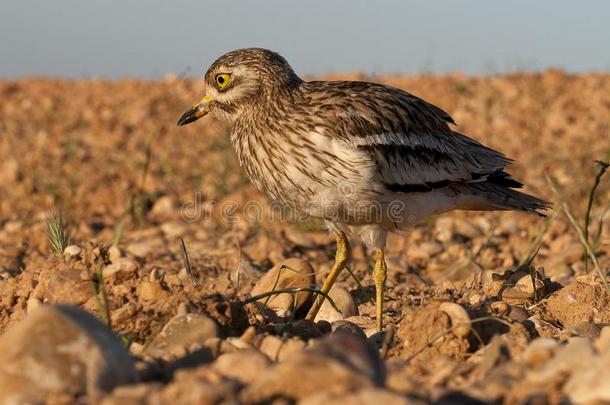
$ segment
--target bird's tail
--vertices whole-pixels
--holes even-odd
[[[511,179],[506,179],[515,182],[511,185],[490,181],[463,183],[458,186],[459,196],[457,205],[459,209],[472,210],[512,210],[521,211],[541,216],[546,216],[544,211],[551,208],[551,203],[534,196],[515,190],[510,187],[521,187],[520,183]]]

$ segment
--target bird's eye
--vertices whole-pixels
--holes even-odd
[[[230,74],[222,73],[221,74],[217,74],[215,77],[216,84],[217,84],[219,89],[222,90],[228,86],[231,77]]]

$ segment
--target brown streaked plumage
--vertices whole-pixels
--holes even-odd
[[[548,202],[516,190],[523,186],[504,171],[512,161],[502,154],[452,130],[453,119],[445,111],[405,91],[375,83],[343,81],[303,81],[294,72],[284,58],[268,49],[250,48],[229,52],[215,61],[205,75],[205,98],[180,118],[178,125],[190,123],[208,113],[231,124],[231,139],[243,168],[250,180],[271,198],[285,203],[307,214],[324,219],[337,238],[338,248],[335,263],[321,290],[327,293],[350,257],[347,235],[359,235],[367,245],[377,249],[374,277],[376,288],[378,329],[382,328],[382,305],[386,274],[384,254],[387,232],[405,230],[428,217],[455,209],[478,210],[516,210],[538,214],[549,206]],[[314,319],[324,298],[318,298],[307,317]]]

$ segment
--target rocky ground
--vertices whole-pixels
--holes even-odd
[[[224,403],[444,403],[596,403],[610,400],[610,295],[591,260],[585,264],[580,237],[558,204],[547,220],[514,213],[454,213],[427,221],[405,235],[393,235],[389,241],[385,336],[374,332],[370,253],[356,241],[350,271],[342,275],[331,296],[338,308],[326,303],[315,323],[303,320],[312,298],[309,292],[268,296],[255,301],[251,297],[271,290],[316,287],[328,272],[334,253],[333,238],[314,220],[306,220],[285,209],[274,208],[243,178],[229,143],[227,128],[212,119],[178,129],[174,124],[184,109],[201,96],[199,82],[169,77],[160,82],[87,80],[71,81],[36,79],[0,82],[0,398],[3,403],[101,403],[105,404]],[[557,70],[541,74],[520,74],[492,77],[432,76],[367,78],[413,91],[447,110],[458,123],[458,129],[517,160],[510,171],[528,185],[528,191],[558,202],[558,197],[544,177],[548,174],[581,227],[584,222],[588,199],[598,168],[593,161],[610,158],[610,75],[569,75]],[[610,221],[600,221],[610,203],[610,181],[602,177],[591,212],[589,234],[602,275],[610,268]],[[67,237],[60,253],[50,246],[47,227],[57,221],[59,209]],[[341,78],[363,79],[354,73]]]

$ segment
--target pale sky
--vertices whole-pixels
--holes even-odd
[[[414,1],[315,0],[303,1],[271,0],[246,1],[144,0],[2,0],[0,7],[0,78],[40,75],[73,78],[92,76],[158,78],[167,74],[198,76],[221,54],[232,49],[254,46],[272,49],[282,53],[299,74],[319,74],[331,72],[360,71],[369,74],[435,72],[497,73],[515,70],[540,70],[549,67],[560,67],[573,72],[592,71],[610,71],[610,1],[524,0],[428,0]]]

